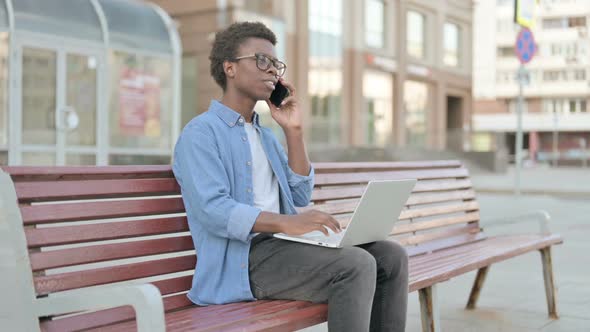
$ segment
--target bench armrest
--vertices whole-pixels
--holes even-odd
[[[60,314],[64,314],[78,311],[113,308],[115,307],[129,305],[133,307],[136,314],[137,328],[139,332],[161,332],[165,331],[165,327],[164,308],[162,298],[158,288],[150,284],[144,284],[140,285],[126,285],[107,287],[88,290],[82,290],[74,291],[62,294],[53,294],[48,297],[37,299],[35,307],[37,316],[39,317]]]
[[[541,234],[550,234],[549,223],[551,218],[548,212],[542,210],[538,210],[514,216],[498,218],[490,219],[484,219],[480,220],[480,225],[487,228],[488,227],[501,225],[514,224],[522,222],[538,222]]]

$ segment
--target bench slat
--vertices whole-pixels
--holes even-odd
[[[129,264],[72,272],[63,273],[45,276],[39,276],[34,278],[34,283],[38,295],[48,294],[54,292],[79,288],[123,281],[148,277],[183,271],[194,270],[197,259],[195,255],[188,255],[179,257],[169,258]]]
[[[397,235],[424,230],[431,229],[452,225],[472,222],[477,221],[481,218],[478,212],[473,212],[471,213],[466,213],[465,215],[461,216],[448,217],[426,221],[416,222],[404,225],[399,225],[395,227],[391,235]]]
[[[418,169],[429,168],[454,168],[461,167],[461,162],[456,160],[442,160],[438,161],[421,161],[399,162],[324,162],[312,163],[316,173],[333,172],[354,172],[370,170],[383,170],[381,169],[392,170]]]
[[[93,175],[111,175],[115,178],[121,178],[125,176],[132,178],[137,175],[151,175],[155,177],[162,177],[160,175],[165,175],[165,177],[173,177],[172,169],[170,165],[126,165],[124,166],[0,166],[4,171],[19,180],[26,177],[27,180],[36,179],[51,179],[62,180],[70,176],[89,177]]]
[[[185,251],[194,249],[192,238],[189,234],[185,236],[154,239],[110,244],[94,245],[68,249],[34,252],[30,253],[30,259],[33,271],[92,263],[121,259],[168,253]]]
[[[41,205],[21,206],[21,212],[23,221],[25,225],[56,222],[79,221],[108,218],[114,218],[160,214],[180,213],[184,212],[184,206],[181,197],[168,198],[148,199],[112,201],[75,203],[51,204]]]
[[[448,248],[452,248],[458,246],[467,244],[479,241],[488,238],[482,231],[477,233],[472,233],[462,234],[457,236],[453,236],[446,238],[423,243],[417,245],[405,247],[409,257],[422,255],[426,253],[431,253],[440,250]]]
[[[361,186],[340,188],[337,187],[333,188],[327,188],[315,189],[312,194],[312,202],[340,199],[356,198],[361,197],[366,188],[366,184]],[[464,179],[458,180],[445,180],[423,181],[418,181],[413,190],[413,193],[436,191],[444,191],[458,189],[468,189],[472,187],[471,181]]]
[[[229,332],[236,331],[293,331],[298,330],[321,323],[326,321],[328,312],[326,304],[314,304],[299,310],[295,310],[284,312],[268,317],[248,321],[248,323],[225,329],[224,330]]]
[[[434,215],[444,214],[467,211],[474,211],[479,209],[479,204],[474,201],[468,201],[468,202],[456,204],[424,208],[403,210],[398,218],[401,220],[416,218],[433,216]]]
[[[439,192],[432,194],[423,194],[411,195],[405,205],[413,205],[434,203],[438,203],[448,201],[466,200],[475,198],[475,194],[473,190],[469,189],[470,190],[464,190],[445,192]],[[361,199],[353,199],[355,200],[339,201],[312,205],[297,209],[301,212],[312,210],[319,210],[331,214],[353,213],[356,208],[360,200]],[[399,218],[402,219],[406,219],[409,217]]]
[[[469,260],[458,262],[453,265],[444,265],[435,271],[429,270],[423,275],[416,275],[410,266],[410,291],[414,291],[465,273],[498,262],[535,250],[562,243],[562,238],[558,235],[551,235],[547,236],[539,235],[516,235],[512,236],[503,236],[490,238],[471,244],[467,244],[465,249],[471,249],[480,253]],[[446,250],[433,253],[428,259],[431,263],[446,255]],[[409,263],[412,264],[412,258]],[[476,245],[478,249],[474,249]]]
[[[425,170],[390,171],[378,172],[339,173],[316,174],[314,183],[317,185],[336,185],[366,183],[372,180],[390,180],[413,179],[423,180],[428,179],[464,178],[468,176],[468,173],[466,169],[459,168],[455,169]]]
[[[167,320],[167,330],[174,331],[195,331],[204,330],[221,331],[230,330],[233,326],[242,326],[248,321],[264,319],[270,317],[274,317],[279,314],[298,311],[314,305],[312,303],[303,301],[288,301],[276,303],[273,301],[259,305],[250,305],[218,315],[208,315],[206,318],[201,315],[196,316],[196,311],[185,311],[177,313],[171,313]],[[224,319],[219,319],[220,315]]]
[[[33,201],[67,199],[106,198],[128,196],[148,196],[170,194],[180,194],[180,190],[179,186],[174,178],[160,178],[158,179],[137,179],[103,180],[67,181],[16,182],[15,187],[19,201]]]
[[[80,314],[73,316],[40,322],[40,327],[43,332],[52,332],[75,331],[85,330],[92,328],[99,327],[135,318],[135,310],[130,306],[125,306],[93,312]],[[166,312],[183,308],[195,305],[186,297],[185,293],[163,298],[164,308]]]
[[[411,195],[405,205],[411,205],[426,204],[457,200],[464,200],[475,199],[475,192],[471,189],[466,190],[462,190],[447,192],[443,192],[431,193],[416,195]]]
[[[451,228],[451,227],[436,232],[426,233],[422,233],[417,235],[396,239],[402,246],[411,245],[417,245],[421,243],[459,235],[466,233],[475,233],[479,232],[479,225],[475,224],[467,224],[466,226],[460,227]]]
[[[86,225],[67,226],[36,228],[26,227],[25,232],[28,246],[31,248],[45,246],[82,243],[86,242],[119,239],[123,238],[175,233],[189,231],[187,217],[174,217],[126,221],[101,223]]]

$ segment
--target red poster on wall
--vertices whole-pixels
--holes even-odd
[[[160,122],[160,79],[156,76],[145,73],[135,69],[128,68],[124,68],[119,83],[119,121],[120,133],[127,136],[143,136],[156,137],[160,136],[161,131]]]

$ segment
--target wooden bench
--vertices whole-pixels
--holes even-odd
[[[0,230],[6,229],[17,257],[15,265],[18,292],[27,303],[23,330],[62,331],[82,330],[119,331],[135,330],[148,331],[166,331],[271,330],[296,330],[327,321],[327,305],[296,301],[261,301],[204,307],[193,306],[185,295],[191,284],[191,276],[197,260],[189,233],[178,186],[169,166],[110,166],[106,167],[4,167],[0,175],[0,204],[4,204],[6,213],[0,217]],[[560,236],[547,233],[488,237],[479,226],[479,207],[466,169],[457,160],[427,162],[345,163],[317,163],[312,208],[332,213],[345,225],[368,180],[414,178],[419,180],[390,237],[406,246],[410,259],[410,292],[419,291],[423,331],[440,331],[435,287],[438,283],[477,269],[477,276],[466,308],[474,308],[489,265],[535,250],[541,251],[549,315],[557,318],[550,247],[563,241]]]

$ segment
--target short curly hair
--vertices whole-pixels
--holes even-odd
[[[240,45],[249,38],[259,38],[267,40],[274,46],[277,42],[275,34],[261,22],[238,22],[232,24],[227,28],[217,33],[215,37],[209,58],[211,62],[210,65],[210,73],[219,86],[225,91],[227,86],[227,81],[223,66],[223,62],[235,58]]]

